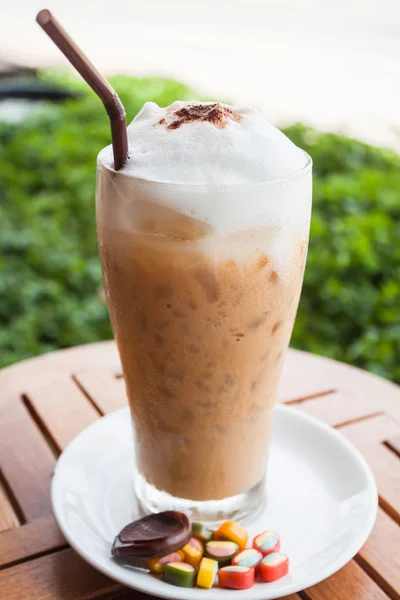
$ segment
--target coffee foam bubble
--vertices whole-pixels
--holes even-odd
[[[214,103],[182,102],[178,101],[164,109],[152,102],[147,102],[128,128],[130,158],[120,171],[131,177],[156,182],[207,185],[226,185],[263,182],[283,178],[299,171],[306,165],[307,159],[303,152],[275,127],[257,110]],[[112,150],[109,146],[102,151],[101,159],[105,164],[112,165]]]

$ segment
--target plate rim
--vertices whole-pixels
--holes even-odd
[[[358,552],[370,535],[376,520],[378,508],[378,490],[374,476],[367,462],[355,445],[336,429],[323,421],[305,412],[291,406],[278,402],[273,410],[283,414],[290,414],[296,418],[304,421],[319,429],[324,431],[339,444],[346,448],[356,461],[366,477],[371,506],[369,514],[363,528],[346,551],[333,564],[333,568],[329,565],[317,571],[314,577],[309,576],[291,583],[275,591],[271,589],[272,595],[268,595],[268,591],[264,586],[260,586],[259,594],[256,587],[251,588],[252,592],[251,600],[273,600],[293,594],[315,585],[326,579],[344,567]],[[57,460],[51,482],[50,492],[52,509],[57,523],[71,548],[83,559],[94,568],[111,579],[129,588],[160,598],[186,600],[196,599],[204,596],[212,600],[217,600],[231,596],[232,591],[219,588],[204,590],[196,588],[182,588],[170,586],[166,587],[165,591],[152,589],[153,578],[149,577],[145,585],[135,583],[129,580],[133,572],[115,563],[118,568],[122,569],[121,574],[115,572],[112,567],[99,561],[83,549],[78,539],[71,535],[63,514],[62,504],[57,501],[57,488],[58,472],[71,446],[80,441],[91,429],[97,427],[101,421],[114,419],[117,414],[129,413],[129,407],[124,406],[101,417],[90,424],[69,442]],[[241,597],[250,598],[245,594],[241,593]],[[124,569],[127,574],[124,578]]]

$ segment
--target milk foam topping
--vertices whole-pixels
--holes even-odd
[[[120,171],[129,176],[150,181],[167,183],[224,185],[263,182],[286,177],[301,170],[306,164],[308,157],[256,109],[230,106],[213,103],[183,102],[177,101],[165,109],[152,102],[147,102],[128,128],[130,158]],[[101,152],[101,161],[112,166],[112,148],[108,147]]]

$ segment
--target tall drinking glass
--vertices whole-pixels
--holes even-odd
[[[149,512],[173,509],[188,511],[193,518],[211,521],[229,517],[241,518],[252,511],[265,500],[265,477],[276,393],[282,366],[291,335],[300,296],[307,252],[311,206],[311,161],[308,157],[305,168],[287,178],[263,183],[216,186],[206,185],[166,184],[140,180],[115,171],[102,161],[100,153],[98,164],[97,208],[98,237],[108,308],[123,368],[135,435],[135,492],[144,509]]]

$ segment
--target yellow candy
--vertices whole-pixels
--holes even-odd
[[[232,541],[238,544],[241,550],[245,549],[247,545],[248,539],[248,532],[241,526],[237,523],[233,521],[226,521],[214,532],[214,540],[225,540]]]
[[[163,573],[166,564],[172,562],[183,562],[185,558],[183,551],[181,550],[162,557],[160,557],[147,559],[147,565],[150,571],[155,574],[159,574]]]
[[[204,588],[209,589],[213,586],[218,569],[218,565],[217,561],[207,558],[203,558],[201,561],[197,577],[197,586]]]
[[[184,562],[185,562],[196,568],[198,567],[202,559],[204,551],[201,543],[196,539],[192,537],[186,545],[182,549],[184,556]]]

